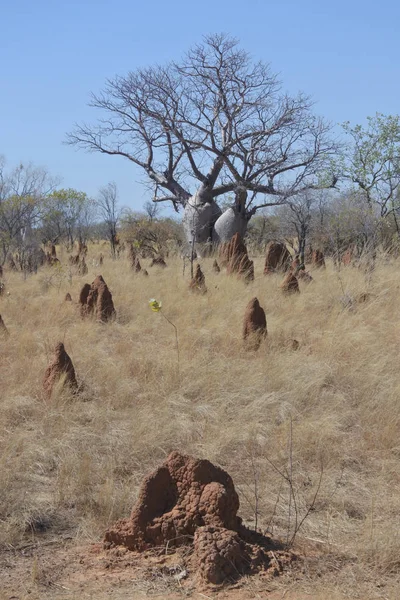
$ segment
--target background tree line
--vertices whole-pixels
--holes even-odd
[[[39,242],[63,243],[70,250],[76,241],[82,243],[100,237],[109,241],[111,256],[116,257],[121,235],[145,254],[165,253],[175,246],[185,253],[195,246],[202,252],[212,243],[216,244],[229,239],[236,232],[246,235],[253,246],[260,249],[272,237],[283,238],[304,261],[307,242],[318,245],[323,251],[338,255],[351,245],[358,253],[383,243],[387,246],[397,244],[400,236],[400,116],[378,114],[368,118],[365,126],[344,123],[338,136],[330,123],[314,114],[312,103],[303,93],[291,96],[282,92],[280,83],[268,64],[252,61],[236,40],[225,35],[210,35],[190,50],[182,61],[163,66],[141,69],[108,81],[103,91],[92,95],[91,106],[102,113],[100,119],[92,125],[77,125],[68,138],[68,142],[90,151],[119,156],[144,171],[152,191],[152,198],[139,213],[125,209],[120,203],[116,184],[112,182],[101,188],[95,198],[90,198],[82,191],[62,187],[46,170],[24,164],[7,171],[4,159],[0,164],[0,262],[4,263],[10,251],[21,257]],[[169,202],[176,212],[183,211],[182,224],[159,214],[160,202]]]

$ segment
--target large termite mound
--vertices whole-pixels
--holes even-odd
[[[235,579],[242,574],[271,569],[271,565],[280,565],[279,547],[271,539],[247,530],[238,516],[239,500],[232,480],[228,473],[210,462],[173,452],[162,465],[143,481],[138,499],[129,519],[120,521],[107,531],[105,537],[105,547],[123,546],[132,551],[142,552],[151,548],[156,548],[186,546],[190,548],[189,557],[191,567],[195,568],[202,582],[216,584]]]
[[[112,295],[102,276],[98,275],[91,285],[85,284],[81,290],[80,297],[81,312],[82,316],[90,315],[94,315],[99,322],[106,322],[115,317],[115,310],[112,298]]]
[[[60,342],[56,347],[52,358],[45,372],[43,383],[43,390],[46,397],[51,398],[54,389],[63,377],[63,386],[69,386],[72,391],[76,391],[78,388],[74,367],[70,357],[65,350],[64,344]]]
[[[247,248],[242,239],[239,233],[236,233],[227,244],[223,251],[226,262],[227,274],[236,274],[242,278],[247,282],[254,280],[254,264],[249,258]]]
[[[210,525],[237,530],[239,523],[237,515],[239,500],[231,478],[227,473],[206,460],[199,460],[173,451],[169,456],[165,463],[144,480],[140,490],[138,500],[132,512],[129,520],[120,521],[106,533],[105,540],[116,545],[122,545],[131,550],[141,551],[154,546],[161,546],[167,544],[175,546],[188,544],[199,526]]]
[[[264,274],[269,274],[281,271],[285,272],[291,267],[292,259],[290,254],[286,247],[283,243],[279,242],[272,241],[268,243],[266,250],[266,255],[264,269]]]
[[[259,347],[263,337],[267,336],[267,326],[265,313],[263,309],[260,305],[258,300],[255,296],[249,303],[246,308],[243,324],[243,338],[247,346],[256,349]]]

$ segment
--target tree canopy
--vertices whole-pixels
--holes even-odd
[[[330,171],[331,161],[337,150],[337,143],[331,138],[331,125],[313,114],[311,100],[302,93],[292,96],[282,92],[280,83],[268,64],[253,61],[245,51],[239,48],[237,40],[224,35],[206,36],[203,43],[193,47],[181,61],[142,69],[108,80],[103,91],[92,96],[90,105],[100,111],[98,123],[77,125],[68,138],[69,142],[85,149],[122,157],[141,167],[154,187],[154,202],[171,201],[175,208],[185,207],[194,196],[196,205],[204,205],[227,193],[234,193],[237,205],[248,212],[256,207],[280,203],[304,190],[334,185],[337,177]],[[221,215],[216,208],[213,213],[214,221]]]

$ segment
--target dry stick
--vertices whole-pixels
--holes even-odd
[[[193,262],[194,264],[194,247],[195,241],[194,230],[192,230],[192,236],[191,253],[191,257],[190,261],[191,265],[191,279],[193,279],[194,275]]]
[[[277,507],[279,502],[283,485],[283,479],[281,479],[280,482],[280,486],[278,492],[278,493],[272,514],[266,528],[266,531],[269,531],[272,536],[273,532],[273,520],[276,514]]]
[[[177,348],[178,370],[178,380],[180,383],[180,357],[179,344],[177,327],[173,324],[163,312],[162,310],[160,311],[162,315],[170,325],[172,325],[175,331],[176,342]]]
[[[321,458],[321,465],[320,476],[317,488],[312,501],[307,510],[304,516],[296,527],[296,528],[292,537],[290,541],[291,546],[294,542],[295,538],[302,525],[313,509],[315,505],[316,500],[318,496],[322,482],[323,474],[323,463]]]
[[[290,414],[290,432],[288,441],[289,451],[289,473],[288,477],[289,487],[289,492],[288,513],[287,536],[286,543],[288,544],[290,532],[291,518],[292,494],[292,488],[291,484],[292,480],[292,418]]]
[[[253,472],[254,488],[255,508],[254,506],[255,518],[255,531],[257,531],[258,521],[258,507],[259,503],[258,486],[258,473],[255,465],[253,452],[252,454],[251,452],[251,463]]]
[[[289,508],[287,536],[287,545],[290,546],[293,544],[298,532],[314,507],[321,487],[323,475],[323,463],[321,459],[321,468],[319,480],[317,488],[312,501],[302,519],[298,523],[298,516],[299,512],[293,483],[292,474],[292,418],[291,420],[291,431],[289,443],[289,472],[284,472],[277,467],[268,457],[265,457],[267,461],[278,474],[288,483],[290,491],[290,497],[289,495],[290,505],[293,502],[295,513],[295,525],[293,534],[289,541],[290,527],[290,506]]]

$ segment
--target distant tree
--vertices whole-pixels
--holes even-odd
[[[146,201],[143,206],[144,210],[148,217],[151,222],[156,219],[160,213],[160,206],[157,204],[150,201]]]
[[[268,242],[277,237],[279,230],[279,217],[275,214],[271,214],[271,209],[263,209],[258,212],[251,220],[249,224],[247,233],[246,244],[252,251],[263,252]]]
[[[375,204],[379,209],[381,217],[393,216],[397,232],[400,237],[400,228],[397,215],[400,208],[400,116],[388,116],[378,113],[373,117],[368,117],[366,127],[359,125],[351,127],[349,122],[344,123],[343,128],[349,140],[344,156],[344,163],[343,170],[344,176],[362,192],[362,196],[370,206]]]
[[[144,256],[155,256],[160,255],[165,256],[172,250],[176,249],[182,245],[184,235],[180,223],[170,218],[154,219],[150,220],[147,214],[133,211],[126,210],[121,220],[121,229],[123,237],[137,249],[138,253]]]
[[[83,242],[86,235],[85,230],[93,220],[94,210],[94,202],[83,192],[70,188],[57,190],[48,196],[45,202],[45,209],[42,222],[42,238],[44,242],[51,241],[54,243],[65,240],[68,247],[72,248],[77,238]]]
[[[120,219],[121,218],[122,210],[118,205],[118,194],[117,187],[115,182],[109,182],[105,187],[100,188],[97,199],[95,201],[99,216],[106,226],[106,234],[109,241],[113,258],[115,258],[117,241],[117,230]]]
[[[249,55],[238,47],[238,41],[225,35],[210,35],[200,44],[191,49],[182,61],[135,71],[108,81],[103,92],[92,96],[91,106],[103,113],[98,125],[78,125],[68,137],[69,142],[85,149],[123,157],[143,169],[154,188],[153,202],[171,201],[176,210],[184,209],[183,221],[188,243],[203,243],[211,239],[216,242],[228,239],[236,232],[245,233],[249,219],[262,207],[285,203],[289,197],[308,190],[336,185],[336,178],[330,170],[332,158],[337,150],[337,145],[330,137],[331,126],[312,113],[312,101],[302,94],[292,97],[282,93],[277,78],[268,65],[259,62],[252,64]],[[233,194],[233,204],[222,214],[216,200],[226,194]]]
[[[0,246],[1,250],[0,259],[0,264],[4,264],[8,253],[10,249],[17,249],[21,252],[24,245],[29,240],[29,245],[33,245],[34,239],[32,232],[33,228],[37,225],[42,217],[46,198],[53,192],[58,183],[57,179],[50,176],[46,169],[35,167],[31,164],[21,164],[9,171],[6,170],[6,160],[0,156]]]

